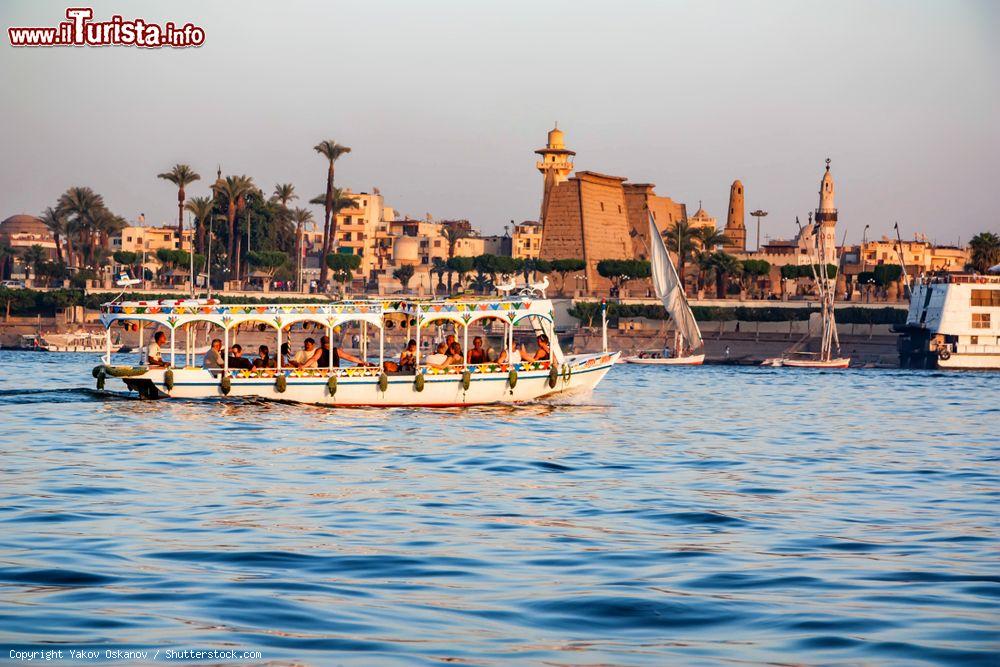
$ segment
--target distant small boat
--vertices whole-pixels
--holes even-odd
[[[642,352],[638,355],[625,358],[624,363],[654,365],[703,365],[706,354],[701,354],[678,357],[662,356],[662,353],[658,351],[652,352]]]
[[[834,287],[837,276],[833,277],[834,285],[831,286],[829,277],[817,275],[816,268],[821,267],[825,274],[825,265],[821,264],[820,259],[826,256],[826,242],[824,233],[817,233],[820,247],[811,248],[809,258],[812,263],[814,280],[821,300],[821,341],[819,353],[795,351],[794,346],[781,357],[766,359],[761,366],[804,368],[835,369],[845,369],[849,367],[851,359],[847,357],[836,357],[832,354],[835,347],[838,355],[841,351],[834,313],[834,302],[835,298]],[[815,249],[816,255],[811,254]]]
[[[663,350],[644,351],[632,356],[624,358],[624,363],[671,366],[685,366],[702,365],[705,358],[704,352],[695,354],[695,351],[704,346],[700,331],[683,289],[679,276],[670,258],[660,233],[651,215],[649,219],[651,244],[651,277],[656,292],[675,327],[673,346],[669,348],[665,346]]]

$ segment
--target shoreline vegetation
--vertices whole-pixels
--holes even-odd
[[[59,289],[42,291],[28,288],[18,289],[0,288],[0,317],[19,316],[54,316],[58,309],[79,306],[95,311],[112,297],[109,292],[87,293],[80,289]],[[702,322],[732,320],[770,322],[805,321],[817,309],[809,307],[741,306],[707,306],[691,305],[695,319]],[[906,309],[889,306],[878,308],[841,305],[837,309],[837,321],[846,324],[902,324],[906,318]],[[238,296],[221,294],[214,297],[222,304],[242,303],[251,304],[263,304],[277,302],[303,304],[331,304],[330,298],[277,292],[255,296]],[[611,320],[625,318],[668,319],[662,305],[640,304],[628,304],[608,302],[608,316]],[[600,321],[600,301],[583,301],[572,304],[568,313],[583,326],[592,326]],[[174,293],[151,294],[145,293],[126,293],[121,296],[126,301],[149,301],[182,299],[187,297]],[[395,295],[389,299],[406,299],[406,295]]]

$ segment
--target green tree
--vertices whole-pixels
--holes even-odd
[[[727,280],[730,276],[739,274],[742,270],[741,263],[736,257],[723,251],[715,251],[710,255],[708,263],[712,270],[715,276],[716,286],[716,296],[719,300],[725,298]]]
[[[971,252],[970,268],[980,273],[984,273],[990,268],[1000,263],[1000,236],[992,232],[983,232],[978,234],[971,239],[969,244]]]
[[[685,275],[685,269],[687,261],[697,247],[695,243],[696,234],[700,229],[692,229],[686,220],[678,220],[663,236],[667,249],[675,253],[678,262],[677,269],[681,284],[684,285]]]
[[[901,265],[889,264],[882,264],[874,267],[873,272],[875,283],[880,287],[884,288],[897,281],[902,277],[903,272]]]
[[[191,167],[185,164],[177,164],[168,172],[157,174],[157,178],[169,181],[177,187],[178,191],[178,223],[177,228],[178,242],[180,243],[183,238],[183,216],[186,196],[185,187],[202,178]]]
[[[345,253],[330,253],[326,255],[326,265],[332,272],[332,276],[335,281],[342,284],[342,288],[353,279],[353,274],[360,266],[362,257],[358,255]]]
[[[403,265],[394,270],[392,274],[394,278],[400,282],[403,290],[408,290],[408,282],[412,279],[414,272],[414,267],[411,265]]]
[[[192,214],[195,220],[196,228],[194,235],[194,248],[197,253],[205,252],[206,246],[207,224],[214,212],[215,203],[213,199],[209,197],[195,197],[185,203],[185,209]]]
[[[47,207],[40,217],[43,222],[53,236],[56,248],[56,260],[61,263],[64,261],[62,246],[62,240],[65,238],[68,231],[68,223],[67,216],[65,211],[61,211],[57,208]]]
[[[444,283],[444,276],[448,275],[450,280],[452,273],[448,268],[447,261],[439,257],[432,257],[432,265],[429,271],[432,277],[437,276],[437,283],[435,287],[435,291],[438,292],[447,288],[450,294],[450,285],[446,287]]]
[[[585,261],[581,259],[569,258],[561,259],[552,260],[550,264],[551,271],[559,274],[560,278],[560,283],[558,293],[564,295],[564,285],[567,274],[583,271],[586,267]]]
[[[271,201],[276,202],[282,209],[288,209],[289,202],[294,199],[298,199],[298,195],[296,194],[294,185],[290,183],[280,183],[275,185],[274,191],[271,197]]]
[[[269,284],[272,281],[276,272],[288,263],[289,257],[287,253],[279,251],[253,251],[248,254],[248,258],[250,265],[263,272],[268,275],[266,279]]]
[[[82,247],[85,258],[92,261],[98,242],[98,230],[99,222],[105,209],[104,198],[88,187],[76,186],[70,188],[59,198],[56,209],[58,213],[66,217],[68,228],[68,247],[69,255],[73,254],[69,247],[72,236],[76,236],[78,242]]]
[[[459,256],[447,260],[446,265],[448,269],[458,275],[458,283],[460,287],[464,284],[466,275],[475,269],[475,265],[474,258],[465,256]],[[449,292],[452,287],[449,282]]]
[[[333,140],[325,140],[314,146],[314,150],[325,158],[328,164],[325,195],[324,200],[324,222],[322,252],[321,256],[328,259],[321,267],[320,283],[325,286],[327,279],[329,266],[328,260],[332,247],[332,243],[336,233],[336,217],[333,205],[335,197],[335,164],[339,158],[351,152],[351,148],[340,144]]]
[[[235,279],[239,280],[239,273],[240,261],[239,257],[241,236],[238,232],[236,221],[237,212],[244,209],[246,197],[256,190],[253,180],[249,176],[244,175],[240,176],[228,176],[217,181],[213,186],[216,199],[220,199],[225,203],[228,235],[228,252],[230,275]]]
[[[22,258],[25,263],[31,267],[33,278],[38,279],[40,271],[39,270],[40,265],[47,259],[47,254],[42,246],[38,244],[33,244],[24,250],[22,254]]]
[[[618,293],[628,281],[650,277],[650,262],[644,260],[622,259],[606,259],[598,262],[597,267],[598,274],[610,280]]]
[[[770,263],[764,260],[749,259],[742,261],[742,274],[748,284],[755,287],[757,282],[761,279],[770,275],[771,267]]]

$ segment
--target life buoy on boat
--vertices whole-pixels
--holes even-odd
[[[164,373],[164,385],[168,391],[172,390],[174,386],[174,375],[173,370],[169,369]]]
[[[947,360],[951,357],[951,353],[947,347],[942,347],[938,349],[938,358],[942,360]]]
[[[287,386],[287,377],[283,374],[281,374],[276,377],[275,382],[275,388],[278,393],[285,393]]]
[[[329,392],[331,396],[335,396],[337,389],[337,375],[331,375],[327,382],[327,387]]]
[[[508,375],[508,384],[512,392],[517,383],[518,378],[516,369],[512,368]]]
[[[227,375],[223,375],[220,381],[220,389],[223,395],[228,395],[231,390],[231,378]]]
[[[471,373],[467,368],[462,375],[461,382],[463,390],[467,391],[471,384]]]
[[[424,375],[421,373],[417,373],[414,382],[414,389],[418,392],[422,392],[424,388],[425,382]]]
[[[550,365],[550,371],[548,379],[548,386],[554,389],[557,385],[559,374],[555,363],[550,364]]]
[[[379,375],[378,383],[378,387],[380,392],[384,393],[387,391],[388,383],[388,377],[387,373],[383,372]]]

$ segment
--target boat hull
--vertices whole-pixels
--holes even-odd
[[[969,354],[953,353],[946,359],[938,357],[936,362],[938,368],[944,369],[967,370],[1000,370],[1000,354],[990,354],[986,353],[974,354]]]
[[[558,396],[589,393],[603,378],[621,353],[571,356],[565,365],[558,367],[555,386],[550,386],[549,368],[518,370],[516,380],[511,387],[509,369],[470,373],[468,389],[464,387],[462,373],[424,374],[423,387],[418,391],[415,375],[390,375],[382,389],[379,375],[359,369],[337,369],[335,389],[331,392],[328,376],[300,377],[285,374],[285,390],[280,391],[276,377],[230,377],[229,393],[223,393],[220,379],[207,370],[194,368],[174,369],[172,386],[167,388],[165,369],[154,369],[124,380],[129,387],[140,391],[140,395],[151,396],[150,382],[157,397],[189,399],[257,398],[343,407],[443,407],[520,403]]]
[[[670,366],[687,366],[702,365],[706,357],[703,353],[698,355],[692,355],[684,357],[668,358],[656,358],[628,357],[623,359],[624,363],[649,365]]]
[[[779,367],[808,368],[833,369],[845,369],[849,367],[850,363],[850,358],[836,358],[826,361],[819,360],[793,359],[767,360],[773,363],[766,363],[764,364]]]

